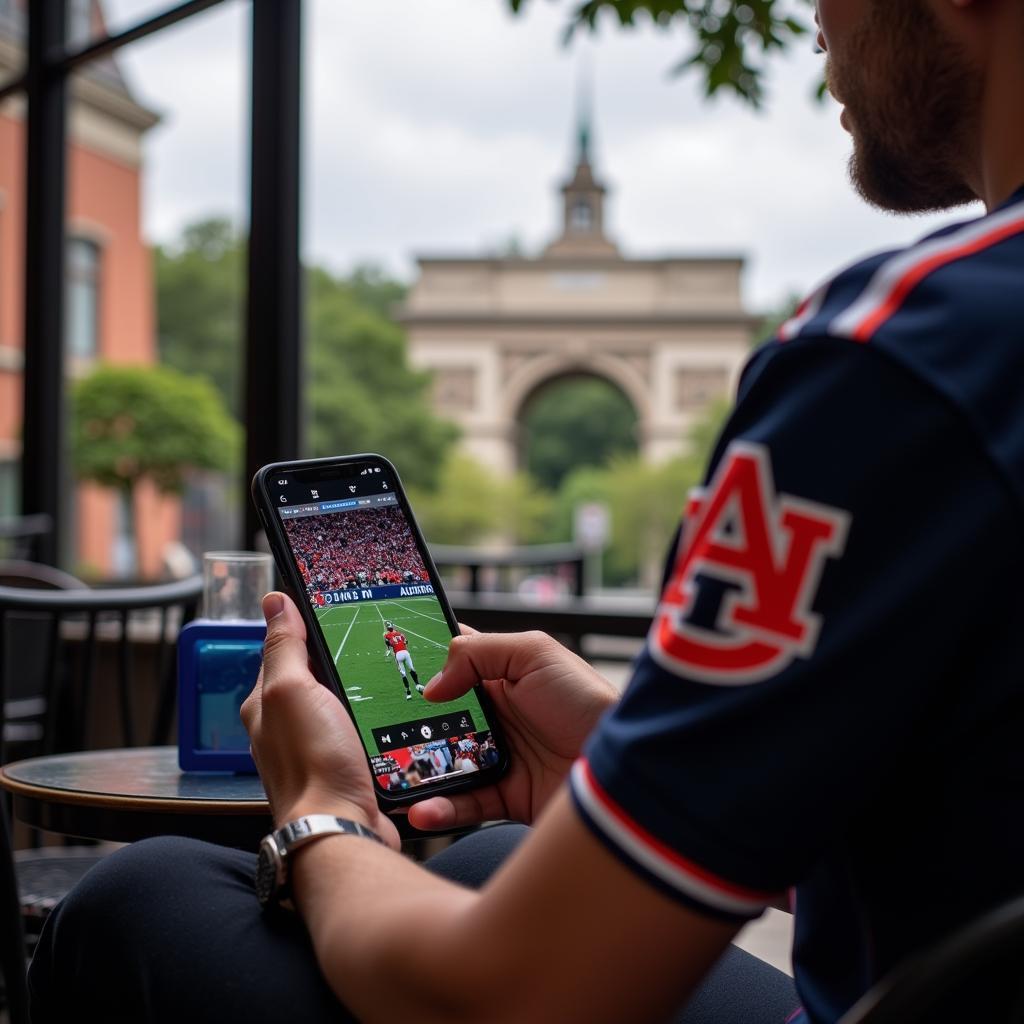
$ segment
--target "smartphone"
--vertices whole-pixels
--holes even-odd
[[[450,642],[459,629],[394,466],[380,455],[367,454],[266,465],[252,478],[252,494],[278,568],[304,616],[310,653],[321,681],[341,699],[356,723],[381,807],[398,806],[432,795],[493,784],[507,769],[508,753],[491,705],[481,685],[455,701],[435,705],[422,696],[423,687],[444,664]]]

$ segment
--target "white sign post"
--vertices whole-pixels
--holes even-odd
[[[600,588],[602,580],[602,553],[610,538],[611,528],[611,515],[607,504],[600,502],[588,502],[577,505],[574,510],[574,542],[585,551],[585,591],[590,592]]]

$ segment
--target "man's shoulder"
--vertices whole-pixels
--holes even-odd
[[[831,338],[901,350],[913,363],[920,338],[952,343],[969,339],[975,345],[979,334],[1015,333],[1024,311],[1024,198],[1020,198],[985,216],[948,226],[903,249],[879,253],[845,268],[814,291],[779,329],[776,340],[783,343],[799,339]]]

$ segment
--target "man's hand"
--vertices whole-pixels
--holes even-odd
[[[270,593],[262,601],[267,624],[263,663],[255,688],[240,711],[251,740],[251,748],[278,827],[299,816],[314,813],[326,813],[362,822],[397,850],[400,841],[393,825],[378,809],[364,753],[356,728],[341,702],[311,674],[309,664],[304,623],[294,603],[282,593]]]
[[[456,700],[482,681],[497,711],[510,751],[510,770],[497,785],[449,797],[438,796],[413,805],[408,813],[410,824],[421,829],[444,829],[504,818],[531,824],[564,780],[587,738],[603,712],[618,700],[614,686],[582,660],[544,633],[486,634],[470,632],[451,641],[446,667],[427,685],[424,696],[433,703]]]

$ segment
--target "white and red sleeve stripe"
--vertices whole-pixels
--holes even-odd
[[[897,313],[917,286],[934,272],[954,262],[985,250],[1024,232],[1024,202],[1018,202],[994,214],[969,223],[954,231],[911,248],[887,261],[875,272],[858,298],[832,320],[827,329],[828,334],[865,343],[890,319]]]
[[[778,894],[753,890],[725,880],[683,856],[638,824],[602,787],[586,759],[581,757],[573,766],[570,779],[572,791],[580,808],[593,827],[630,861],[685,897],[713,910],[742,917],[754,917],[777,898]]]

